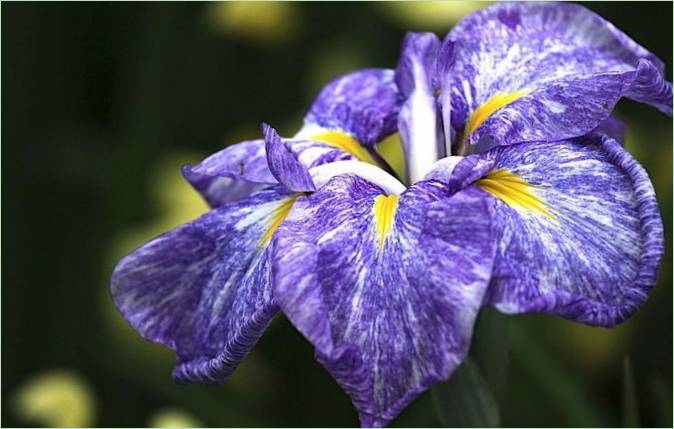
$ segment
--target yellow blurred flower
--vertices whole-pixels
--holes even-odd
[[[198,192],[194,190],[191,186],[182,176],[180,167],[185,164],[195,165],[205,157],[199,154],[179,152],[168,155],[158,163],[150,179],[152,193],[149,197],[159,205],[157,210],[160,215],[154,226],[162,232],[194,219],[208,211],[208,206]]]
[[[177,226],[197,218],[208,210],[208,206],[202,198],[181,175],[180,167],[184,164],[196,164],[204,157],[193,153],[185,153],[179,152],[168,155],[156,164],[149,181],[150,194],[148,198],[148,204],[154,205],[157,217],[147,224],[138,226],[126,232],[113,246],[112,260],[118,260],[126,254],[160,234],[168,231]]]
[[[69,370],[55,369],[40,374],[33,377],[23,384],[15,394],[14,401],[15,412],[19,418],[28,422],[38,423],[47,427],[89,427],[94,424],[96,412],[95,397],[88,383],[77,374]]]
[[[401,1],[399,2],[384,2],[378,3],[385,13],[386,13],[397,21],[409,31],[419,31],[421,30],[446,32],[466,15],[476,10],[488,6],[491,2],[471,1]]]
[[[158,411],[149,418],[148,427],[157,428],[188,428],[201,427],[204,425],[193,416],[181,410],[173,408],[166,408]]]
[[[300,25],[300,15],[296,4],[291,2],[279,2],[234,1],[230,2],[217,2],[209,3],[207,9],[207,16],[210,27],[214,32],[225,35],[239,37],[255,42],[284,42],[290,40],[296,35]]]

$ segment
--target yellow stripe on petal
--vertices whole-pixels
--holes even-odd
[[[555,221],[558,221],[558,217],[552,212],[552,208],[538,195],[534,191],[540,187],[529,183],[522,177],[504,169],[494,169],[485,178],[477,181],[478,186],[495,197],[500,199],[514,209],[522,209],[537,213],[542,214]]]
[[[467,137],[483,124],[482,123],[498,110],[508,105],[529,94],[532,90],[526,89],[509,93],[498,93],[482,104],[475,109],[467,122],[464,135]]]
[[[311,140],[321,142],[333,146],[346,152],[352,155],[361,161],[377,165],[377,164],[367,151],[356,139],[346,132],[339,130],[327,130],[311,136]]]
[[[279,206],[273,211],[268,229],[265,232],[260,240],[259,246],[263,247],[267,245],[271,239],[274,233],[287,217],[293,205],[300,194],[296,194],[283,200]]]
[[[381,250],[383,248],[386,238],[393,224],[398,205],[399,199],[399,195],[380,195],[375,199],[374,206],[374,215],[377,234],[379,238],[379,244]]]

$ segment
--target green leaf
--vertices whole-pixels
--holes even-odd
[[[650,379],[649,385],[654,408],[656,411],[655,415],[656,421],[654,427],[671,427],[673,419],[672,412],[672,389],[671,385],[665,382],[665,377],[659,374],[653,374]]]
[[[481,310],[476,323],[470,353],[471,357],[499,403],[505,399],[510,363],[510,339],[509,328],[510,316],[504,315],[494,308],[486,307]]]
[[[479,370],[471,358],[467,358],[455,371],[451,378],[447,382],[436,384],[431,390],[437,412],[441,423],[443,427],[498,427],[500,423],[499,409],[496,400]]]
[[[622,419],[623,427],[640,427],[640,423],[637,399],[633,373],[630,359],[627,355],[623,360],[622,400]]]
[[[556,406],[556,412],[564,417],[563,425],[577,427],[603,427],[609,425],[605,417],[605,411],[595,397],[589,395],[587,386],[576,373],[566,368],[560,357],[550,353],[538,338],[531,335],[526,327],[525,320],[511,323],[510,330],[513,352],[513,363],[517,363],[520,367],[520,371],[524,370],[528,374],[526,382],[531,386],[529,390],[536,390]]]

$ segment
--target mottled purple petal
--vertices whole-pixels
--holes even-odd
[[[639,62],[637,68],[634,79],[626,90],[624,95],[629,98],[634,100],[652,105],[665,114],[672,116],[672,84],[664,79],[663,74],[654,63],[645,60]]]
[[[246,199],[220,206],[194,221],[160,236],[122,259],[114,270],[111,281],[111,291],[115,305],[132,326],[144,337],[172,349],[178,355],[178,363],[174,371],[174,378],[179,381],[221,381],[230,374],[256,342],[278,309],[272,297],[266,237],[284,209],[289,210],[288,201],[292,205],[293,198],[279,186],[262,191]]]
[[[547,82],[529,94],[502,108],[485,120],[479,128],[468,137],[469,141],[475,145],[484,136],[500,145],[531,141],[556,140],[583,135],[589,132],[609,116],[618,100],[628,92],[652,101],[656,107],[666,106],[665,100],[669,100],[671,110],[671,85],[665,82],[661,76],[652,74],[654,67],[645,60],[641,60],[635,71],[620,73],[611,72],[578,78],[574,77],[567,77]],[[645,82],[644,87],[636,87],[634,82],[646,80],[645,74],[657,80]],[[653,92],[642,92],[644,88],[654,88]]]
[[[287,189],[296,192],[307,192],[314,191],[315,187],[307,168],[298,160],[296,156],[284,142],[275,130],[267,124],[263,124],[262,128],[266,144],[267,162],[272,173],[277,180]]]
[[[401,99],[394,81],[394,70],[372,68],[356,71],[335,79],[323,89],[313,103],[305,119],[305,127],[317,127],[344,131],[366,146],[372,146],[387,136],[395,132],[397,128],[397,117]]]
[[[542,140],[556,140],[583,135],[592,130],[610,114],[616,102],[623,96],[647,103],[670,115],[672,106],[671,84],[662,77],[662,62],[599,16],[581,6],[568,3],[500,3],[469,15],[449,33],[445,43],[455,43],[451,79],[442,89],[451,93],[452,124],[458,134],[463,133],[472,145],[485,136],[500,144]],[[475,130],[470,133],[471,116],[489,101],[504,95],[514,95],[514,100],[494,104],[501,107],[474,122]]]
[[[604,136],[593,136],[562,142],[523,144],[497,148],[480,156],[482,163],[475,163],[482,170],[503,169],[515,175],[500,184],[508,186],[507,197],[538,209],[528,209],[508,203],[505,199],[494,197],[494,223],[499,239],[496,261],[487,301],[506,313],[545,312],[593,325],[612,326],[621,322],[635,312],[644,301],[655,282],[664,247],[662,222],[652,185],[645,171],[616,141]],[[517,177],[529,184],[523,193]],[[459,163],[455,169],[457,175],[466,173]],[[468,166],[473,156],[461,162]]]
[[[453,156],[444,158],[436,162],[424,179],[429,180],[438,181],[444,183],[449,194],[453,194],[459,191],[485,176],[488,172],[494,168],[493,160],[477,155],[464,156]]]
[[[356,176],[337,176],[308,198],[297,202],[296,207],[276,235],[272,247],[274,294],[287,317],[315,346],[318,359],[352,398],[363,426],[380,426],[388,424],[407,405],[434,382],[447,379],[463,359],[469,346],[473,323],[488,283],[495,245],[490,226],[489,197],[474,187],[447,199],[439,182],[425,182],[415,185],[402,195],[390,218],[383,210],[378,217],[375,207],[393,202],[376,186]]]
[[[184,176],[196,190],[201,194],[211,207],[217,207],[224,203],[247,197],[253,193],[269,185],[278,183],[268,167],[265,146],[265,141],[261,139],[234,144],[208,157],[196,166],[183,166],[182,172]],[[300,139],[282,139],[284,143],[292,152],[299,161],[308,168],[335,161],[354,159],[354,156],[336,147],[323,143]]]
[[[267,166],[264,139],[241,142],[230,146],[209,156],[194,167],[188,165],[182,166],[182,172],[187,181],[201,194],[211,207],[216,207],[224,203],[249,196],[253,192],[260,189],[260,184],[265,185],[278,183]]]

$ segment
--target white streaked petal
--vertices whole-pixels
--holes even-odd
[[[309,172],[313,180],[316,187],[319,188],[326,184],[331,179],[336,176],[348,174],[352,174],[367,180],[383,189],[388,194],[399,195],[403,193],[406,189],[405,185],[403,184],[394,177],[385,171],[371,164],[358,161],[339,161],[331,163],[325,164],[310,169]]]

